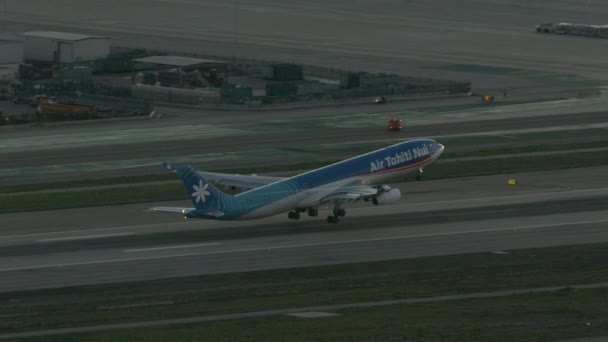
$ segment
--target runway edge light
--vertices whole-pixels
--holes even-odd
[[[508,184],[510,185],[514,185],[516,184],[516,180],[514,179],[508,179]]]

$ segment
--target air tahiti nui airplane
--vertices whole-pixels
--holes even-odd
[[[429,138],[403,142],[288,178],[258,176],[254,175],[236,175],[197,171],[187,165],[176,168],[167,163],[163,163],[167,169],[176,173],[184,184],[195,208],[157,207],[151,210],[183,213],[184,217],[225,220],[244,220],[261,218],[287,212],[290,219],[298,220],[303,212],[313,217],[318,215],[318,207],[325,205],[333,205],[333,215],[327,216],[327,223],[337,223],[346,213],[343,206],[361,200],[370,201],[375,205],[397,202],[401,197],[401,191],[384,184],[389,181],[403,179],[405,174],[415,171],[420,175],[423,167],[437,159],[444,152],[444,146]],[[217,189],[210,181],[219,185],[248,190],[235,195],[229,195]]]

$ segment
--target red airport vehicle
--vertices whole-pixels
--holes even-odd
[[[398,119],[391,119],[388,123],[388,130],[391,131],[400,131],[402,128],[402,120]]]

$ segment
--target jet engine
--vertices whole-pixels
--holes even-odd
[[[374,198],[373,203],[377,205],[378,204],[388,204],[393,203],[399,201],[401,197],[401,193],[399,189],[394,188],[386,192],[382,193],[378,196]]]

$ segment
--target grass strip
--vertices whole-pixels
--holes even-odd
[[[0,300],[5,303],[0,311],[0,316],[37,312],[35,316],[0,318],[0,331],[15,331],[174,318],[216,314],[244,312],[283,308],[435,296],[548,286],[560,286],[608,281],[608,267],[605,262],[605,256],[608,251],[608,243],[584,245],[553,247],[513,251],[507,254],[479,253],[327,266],[308,267],[291,269],[188,277],[142,282],[86,286],[48,290],[28,291],[17,293],[0,294]],[[101,310],[97,308],[155,302],[172,302],[172,305],[157,305]],[[39,303],[28,307],[21,303]]]
[[[129,187],[94,190],[61,192],[34,194],[0,196],[0,213],[24,211],[60,209],[86,207],[160,201],[186,199],[187,195],[181,183],[176,182],[175,184],[168,184],[149,186],[135,186]]]
[[[425,169],[425,178],[430,179],[436,179],[499,174],[553,170],[608,165],[608,151],[596,151],[590,152],[544,155],[512,157],[478,160],[448,162],[440,159]]]
[[[607,335],[608,331],[608,307],[600,298],[608,298],[608,289],[587,289],[583,290],[510,296],[506,297],[433,303],[339,310],[337,316],[315,319],[304,319],[281,315],[258,318],[219,321],[196,324],[151,327],[82,334],[41,337],[28,339],[30,341],[130,341],[134,339],[149,341],[321,341],[391,341],[404,340],[427,341],[552,341],[558,339]]]
[[[504,155],[526,153],[544,152],[563,151],[568,151],[582,149],[599,148],[608,147],[608,140],[603,141],[596,141],[575,143],[563,144],[550,144],[527,146],[509,148],[491,149],[483,149],[476,151],[448,153],[441,159],[452,158],[479,157],[486,157]]]
[[[98,179],[67,181],[46,183],[0,186],[0,194],[45,190],[112,185],[149,182],[172,180],[176,179],[175,175],[170,173],[165,173],[161,174],[154,174]],[[468,157],[486,157],[510,154],[538,152],[559,151],[569,151],[579,149],[608,147],[608,140],[598,141],[564,144],[551,144],[527,146],[510,148],[484,149],[475,151],[459,152],[446,152],[439,160]],[[339,161],[338,159],[333,161],[310,162],[281,165],[261,166],[215,170],[215,172],[232,173],[251,174],[285,172],[313,169]],[[354,149],[360,150],[362,146],[355,146]],[[370,149],[369,147],[363,151],[357,151],[361,153]]]
[[[167,174],[153,174],[133,176],[116,177],[99,179],[91,179],[68,181],[55,182],[31,184],[23,184],[0,186],[0,194],[5,193],[12,193],[34,191],[45,190],[64,189],[82,187],[113,185],[134,183],[151,182],[177,179],[174,174],[165,173]]]
[[[140,186],[134,185],[130,187],[80,191],[61,192],[38,194],[16,194],[0,195],[0,213],[37,210],[46,210],[122,204],[178,200],[187,198],[182,185],[177,182],[173,184],[151,185]],[[425,169],[425,179],[437,179],[537,171],[608,165],[608,151],[590,152],[489,159],[483,160],[446,162],[438,161]],[[311,169],[323,166],[332,162],[315,162],[258,168],[254,169],[261,173]],[[236,173],[251,173],[253,169],[235,169]]]

